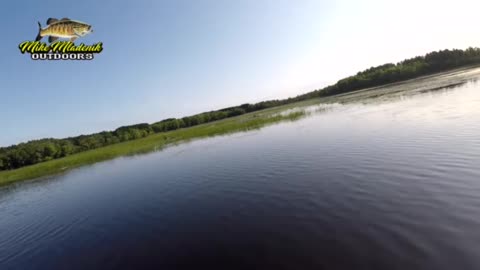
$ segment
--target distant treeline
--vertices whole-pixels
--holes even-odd
[[[296,99],[307,99],[317,97],[322,97],[345,93],[365,88],[373,87],[415,78],[421,76],[469,65],[480,64],[480,48],[469,48],[465,50],[457,50],[459,49],[438,51],[429,53],[424,56],[420,56],[404,60],[396,64],[390,63],[368,69],[357,73],[356,75],[345,78],[330,86],[296,97]]]
[[[113,131],[106,131],[89,135],[84,135],[62,139],[53,139],[51,138],[31,141],[8,147],[0,148],[0,170],[6,170],[19,168],[25,166],[63,157],[85,151],[121,142],[142,138],[151,134],[175,130],[181,128],[191,127],[197,125],[227,118],[280,105],[281,104],[286,104],[282,101],[267,101],[254,104],[246,104],[236,107],[227,108],[216,111],[207,112],[178,119],[174,118],[166,119],[153,124],[149,124],[145,123],[121,127]]]
[[[395,64],[391,63],[371,68],[339,81],[336,84],[295,97],[282,100],[273,100],[227,108],[215,111],[206,112],[178,119],[174,118],[167,119],[151,124],[146,123],[121,127],[113,131],[106,131],[94,134],[61,139],[44,139],[31,141],[7,147],[0,148],[0,170],[9,170],[50,160],[117,143],[142,138],[154,133],[165,132],[197,125],[236,116],[251,112],[313,98],[330,96],[349,92],[365,88],[372,87],[405,80],[454,68],[476,64],[480,64],[480,48],[470,48],[466,50],[446,50],[435,52],[405,60]]]

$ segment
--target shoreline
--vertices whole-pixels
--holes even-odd
[[[472,79],[476,73],[480,74],[479,65],[450,70],[405,81],[389,84],[326,97],[319,97],[248,113],[241,115],[190,127],[154,134],[138,139],[105,146],[65,157],[31,165],[12,170],[0,171],[0,188],[21,181],[38,179],[67,172],[73,169],[100,162],[111,160],[119,157],[146,153],[163,150],[164,148],[194,140],[257,129],[270,125],[286,121],[294,121],[305,117],[309,114],[302,108],[313,105],[337,103],[344,104],[375,100],[380,97],[411,93],[420,93],[425,90],[446,87],[452,83],[445,78],[478,69],[474,74],[465,74],[457,79],[457,83],[465,83]],[[287,110],[296,108],[300,109],[286,114],[280,114]],[[435,78],[442,78],[444,80],[432,81]]]
[[[0,171],[0,187],[9,185],[20,181],[37,179],[67,172],[73,169],[121,157],[160,151],[168,147],[195,140],[209,137],[218,136],[258,129],[273,124],[288,121],[294,121],[306,116],[308,112],[302,111],[295,111],[285,115],[278,114],[284,108],[272,108],[266,110],[254,112],[213,122],[207,123],[192,127],[161,133],[153,134],[144,138],[119,143],[79,153],[62,158],[48,161],[28,166],[13,170],[4,171]]]

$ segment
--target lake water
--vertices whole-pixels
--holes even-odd
[[[313,107],[311,115],[298,121],[278,124],[254,131],[195,141],[150,154],[121,158],[74,170],[63,175],[41,180],[22,183],[0,189],[0,269],[142,269],[146,268],[167,269],[393,269],[480,269],[480,84],[470,80],[478,75],[477,71],[464,84],[425,91],[413,86],[412,91],[398,92],[363,103],[337,104]],[[451,75],[449,80],[456,81],[466,74]]]

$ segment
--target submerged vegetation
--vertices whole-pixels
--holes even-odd
[[[362,89],[410,79],[429,74],[469,65],[480,64],[480,48],[470,48],[466,50],[446,50],[435,52],[405,60],[395,64],[391,63],[371,68],[339,81],[336,84],[295,97],[282,100],[274,100],[242,105],[180,118],[169,118],[153,124],[146,123],[121,127],[113,131],[106,131],[94,134],[61,139],[46,139],[36,140],[7,147],[0,148],[0,183],[41,176],[59,171],[63,168],[68,168],[103,160],[118,156],[162,146],[166,144],[187,139],[218,134],[256,127],[270,122],[281,121],[284,116],[271,116],[265,117],[260,111],[265,109],[319,97],[326,97],[350,92]],[[243,122],[239,122],[239,118],[231,118],[246,114]],[[252,112],[256,112],[264,117],[255,118]],[[24,166],[24,170],[15,170]]]
[[[141,153],[159,150],[169,145],[194,139],[256,129],[260,128],[267,125],[283,121],[293,121],[302,118],[308,114],[304,111],[294,111],[287,114],[281,114],[272,110],[258,113],[254,113],[188,128],[175,130],[152,135],[141,139],[124,142],[84,152],[22,168],[0,172],[0,186],[15,182],[21,180],[30,179],[59,173],[80,166],[114,158],[116,157]]]

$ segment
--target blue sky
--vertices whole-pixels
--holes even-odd
[[[397,61],[437,49],[479,46],[480,36],[477,13],[480,7],[475,1],[392,1],[369,0],[365,1],[252,0],[128,1],[73,1],[59,0],[41,1],[5,1],[0,9],[2,32],[0,71],[0,146],[46,137],[57,138],[114,129],[118,126],[184,116],[243,103],[292,96],[313,90],[374,65]],[[105,50],[92,61],[32,61],[29,56],[20,54],[17,45],[23,41],[35,39],[38,20],[44,25],[48,17],[67,17],[92,24],[95,32],[77,41],[88,44],[103,41]]]

